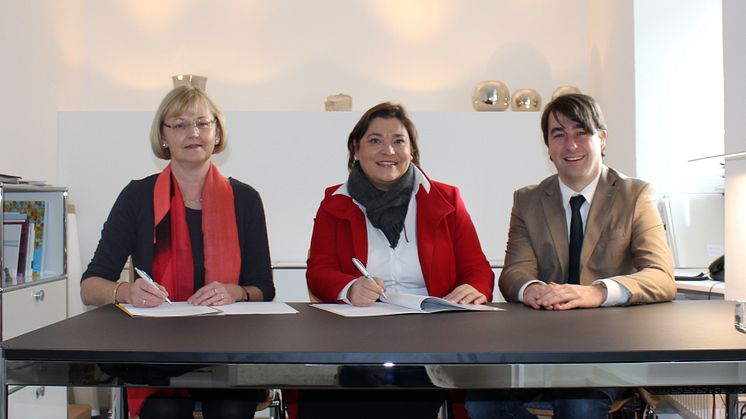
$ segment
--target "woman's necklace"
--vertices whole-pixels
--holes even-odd
[[[203,202],[202,198],[198,198],[198,199],[189,200],[185,199],[184,200],[183,202],[186,204],[199,204]]]

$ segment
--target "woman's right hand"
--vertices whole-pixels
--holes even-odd
[[[355,280],[348,290],[347,297],[351,304],[357,306],[370,306],[379,299],[379,298],[385,291],[384,281],[379,278],[368,279],[364,275]]]
[[[168,293],[163,286],[154,282],[150,282],[142,278],[137,278],[133,285],[129,287],[129,299],[131,304],[136,307],[156,307],[164,303]]]

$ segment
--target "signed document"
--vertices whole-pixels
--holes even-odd
[[[175,302],[171,304],[165,303],[155,307],[135,307],[130,304],[116,304],[120,309],[132,317],[182,317],[191,316],[214,315],[222,315],[223,313],[220,309],[209,306],[199,306],[190,304],[186,302]]]
[[[237,302],[232,304],[217,306],[199,306],[190,304],[186,302],[175,302],[171,304],[165,303],[157,307],[140,308],[132,306],[131,304],[116,304],[120,309],[132,317],[182,317],[193,316],[216,315],[259,314],[294,314],[298,311],[284,303],[274,302]]]
[[[362,317],[379,316],[403,314],[413,314],[432,313],[446,311],[502,311],[502,309],[495,307],[486,305],[462,304],[453,303],[442,298],[428,296],[400,293],[387,292],[387,298],[383,298],[379,301],[368,307],[361,307],[348,304],[313,304],[311,306],[346,317]]]

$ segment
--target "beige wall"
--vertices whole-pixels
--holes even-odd
[[[556,86],[570,83],[597,97],[605,109],[614,140],[610,142],[606,162],[630,174],[636,174],[636,161],[650,141],[637,135],[652,132],[638,126],[635,90],[640,88],[635,77],[635,7],[648,4],[622,0],[330,0],[306,1],[220,0],[209,2],[195,0],[31,0],[5,2],[0,17],[0,79],[3,85],[0,113],[3,119],[0,141],[0,172],[58,182],[58,111],[152,111],[170,84],[169,77],[174,73],[191,72],[207,75],[209,92],[229,111],[318,111],[327,95],[342,92],[353,95],[354,110],[361,110],[381,100],[398,100],[414,111],[470,112],[469,96],[473,85],[482,79],[500,79],[513,90],[524,86],[538,89],[546,101]],[[743,120],[743,29],[736,19],[744,14],[741,0],[723,0],[725,47],[725,152],[742,151],[745,147]],[[743,255],[743,202],[730,192],[726,194],[726,252]],[[737,192],[743,189],[743,159],[728,161],[726,189]],[[88,147],[107,148],[110,137],[104,129]],[[731,257],[728,276],[743,276],[746,268]],[[742,285],[737,295],[746,295]]]
[[[0,78],[5,86],[0,112],[7,121],[0,142],[0,171],[56,182],[57,178],[57,111],[113,111],[152,110],[169,87],[171,74],[190,72],[209,76],[208,88],[226,110],[299,111],[321,111],[326,95],[343,92],[353,95],[353,110],[362,110],[382,100],[400,101],[414,111],[471,111],[470,97],[473,84],[484,79],[501,79],[512,91],[522,87],[535,87],[546,101],[557,86],[570,84],[599,97],[621,138],[633,134],[633,99],[628,95],[634,79],[631,69],[632,39],[632,7],[627,0],[468,0],[359,0],[280,1],[114,0],[33,0],[6,2],[0,18]],[[613,145],[608,162],[629,173],[634,173],[634,146]],[[100,140],[90,147],[107,147],[107,133],[101,131]]]
[[[633,2],[625,0],[589,1],[590,9],[588,23],[589,36],[588,41],[588,60],[589,82],[588,92],[596,98],[602,106],[609,130],[605,162],[609,165],[631,176],[637,175],[635,163],[636,152],[635,131],[635,97],[634,93],[635,79],[634,52]]]

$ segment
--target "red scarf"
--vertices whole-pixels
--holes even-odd
[[[193,284],[194,276],[191,243],[186,220],[186,212],[179,186],[176,182],[172,182],[171,165],[165,168],[156,181],[154,193],[154,242],[153,277],[167,289],[173,301],[184,301],[194,293]],[[202,194],[202,229],[204,237],[204,260],[206,284],[217,281],[238,284],[241,261],[235,212],[233,191],[228,180],[221,175],[212,163],[207,174]],[[163,222],[170,212],[170,224]]]
[[[194,292],[194,278],[191,242],[186,219],[186,211],[178,183],[172,181],[171,163],[157,177],[154,192],[154,255],[152,268],[153,278],[166,288],[173,301],[186,301]],[[205,283],[219,282],[238,284],[241,265],[241,257],[238,239],[233,190],[228,180],[222,176],[215,165],[211,163],[202,192],[202,227],[204,246]],[[143,403],[146,398],[154,394],[187,397],[189,393],[182,389],[171,389],[127,388],[130,417],[138,416]],[[170,213],[170,223],[163,222]]]

